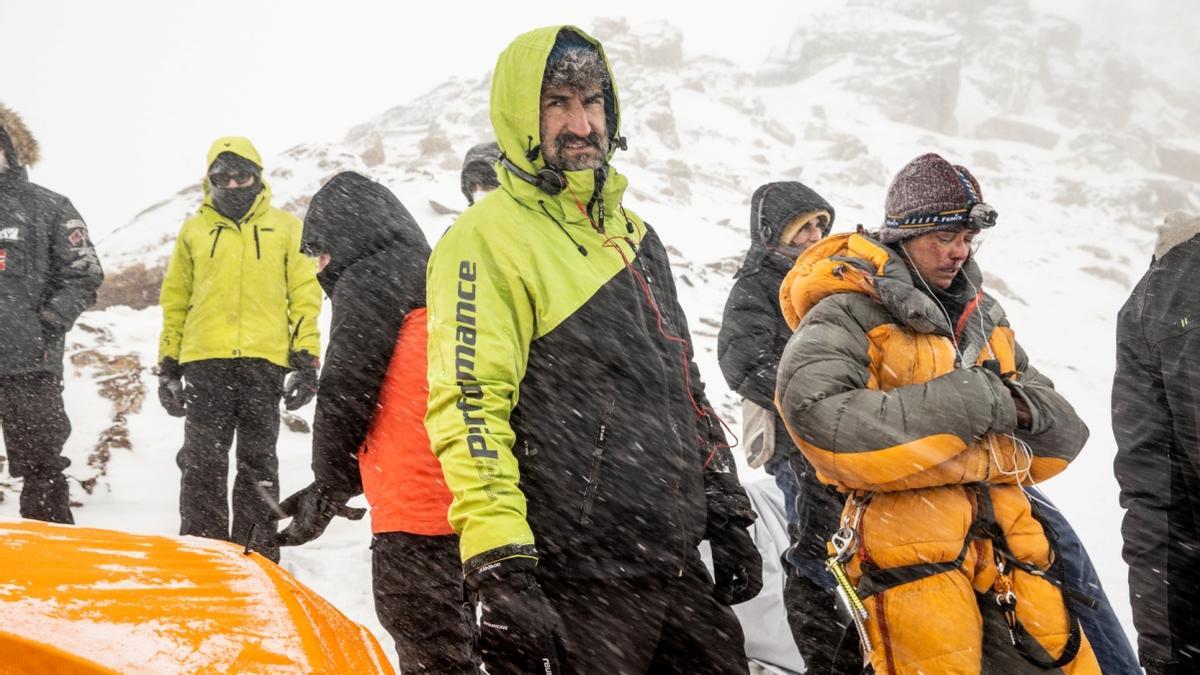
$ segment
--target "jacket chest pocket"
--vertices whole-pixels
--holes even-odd
[[[248,232],[250,237],[247,244],[252,250],[247,250],[247,258],[252,254],[255,261],[272,265],[284,265],[286,261],[286,240],[285,233],[277,230],[275,226],[265,226],[253,225]],[[298,247],[296,253],[299,254]]]

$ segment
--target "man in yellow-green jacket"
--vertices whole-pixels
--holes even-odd
[[[278,562],[278,548],[273,542],[276,527],[272,507],[279,496],[275,447],[279,429],[279,402],[282,395],[289,411],[309,403],[316,391],[319,347],[318,318],[321,298],[314,261],[300,252],[301,223],[297,217],[270,205],[271,189],[262,176],[262,158],[247,138],[227,137],[216,140],[208,152],[203,202],[198,213],[185,222],[177,238],[160,295],[164,323],[159,346],[159,398],[163,406],[172,416],[186,416],[184,444],[176,460],[182,472],[180,496],[181,533],[242,542]],[[231,531],[227,497],[228,453],[236,431],[238,442]]]
[[[728,605],[749,600],[761,587],[761,559],[746,528],[754,518],[693,359],[686,318],[679,304],[665,247],[651,227],[623,204],[628,181],[608,161],[622,140],[617,89],[600,44],[576,28],[554,26],[521,35],[501,55],[494,72],[490,112],[501,155],[496,165],[500,186],[465,211],[434,249],[427,271],[430,400],[425,426],[453,497],[449,516],[459,536],[466,584],[477,592],[481,607],[480,648],[489,673],[745,673],[748,669],[740,627]],[[716,584],[701,562],[696,546],[705,538],[713,544]]]

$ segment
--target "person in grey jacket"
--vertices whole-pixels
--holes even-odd
[[[11,474],[24,480],[20,501],[21,517],[59,523],[72,523],[67,478],[62,472],[70,463],[61,453],[71,430],[62,395],[62,379],[65,336],[80,314],[95,302],[96,291],[104,276],[84,222],[68,199],[29,181],[26,169],[38,160],[38,145],[21,118],[13,111],[0,104],[0,323],[4,328],[0,333],[0,417]]]

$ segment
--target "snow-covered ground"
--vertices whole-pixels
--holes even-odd
[[[878,226],[888,177],[913,156],[933,150],[972,169],[1001,218],[979,253],[988,289],[1002,301],[1031,360],[1073,401],[1092,431],[1090,444],[1070,469],[1044,486],[1087,543],[1118,614],[1132,633],[1120,543],[1120,511],[1111,465],[1115,447],[1108,421],[1115,313],[1149,260],[1155,224],[1174,208],[1200,211],[1200,153],[1177,139],[1193,137],[1200,96],[1161,80],[1121,53],[1119,44],[1089,45],[1070,22],[1041,15],[1023,0],[996,1],[977,13],[921,9],[939,3],[910,0],[896,9],[881,0],[863,0],[844,11],[807,22],[756,72],[687,51],[678,32],[666,25],[634,26],[611,20],[594,27],[614,62],[630,149],[613,161],[632,180],[626,203],[656,227],[669,247],[710,397],[736,430],[737,402],[723,384],[714,354],[723,305],[747,239],[748,200],[756,185],[772,180],[804,180],[838,208],[835,231]],[[111,370],[137,372],[146,391],[141,407],[127,416],[128,448],[110,442],[112,456],[90,495],[73,484],[80,524],[162,534],[177,532],[178,470],[173,462],[182,438],[182,421],[166,415],[157,404],[152,373],[160,317],[157,307],[137,311],[116,307],[86,314],[69,337],[73,356],[94,348],[108,360],[79,356],[82,365],[67,367],[67,406],[75,429],[67,447],[73,474],[85,482],[98,471],[87,463],[101,437],[112,437],[113,403],[98,393]],[[302,215],[310,195],[337,170],[359,170],[395,190],[434,242],[464,204],[458,189],[458,167],[466,148],[491,136],[486,113],[489,75],[467,74],[353,128],[342,143],[300,145],[266,161],[277,204]],[[337,519],[321,540],[283,553],[283,565],[390,646],[372,611],[367,524]],[[180,222],[199,205],[199,186],[188,186],[142,213],[98,243],[109,274],[137,263],[153,266],[164,260]],[[284,495],[309,483],[309,435],[282,429],[278,446]],[[0,517],[16,517],[13,494],[1,492]],[[914,38],[915,48],[895,44],[897,31]]]

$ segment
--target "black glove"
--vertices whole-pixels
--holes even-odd
[[[366,509],[349,507],[345,504],[352,495],[315,482],[288,497],[279,504],[278,518],[291,517],[292,521],[283,531],[275,535],[274,543],[278,546],[292,546],[301,545],[315,539],[321,535],[335,516],[341,516],[353,520],[359,520],[365,515]]]
[[[56,311],[47,308],[40,311],[39,316],[39,320],[42,325],[44,333],[55,335],[62,335],[69,331],[70,325],[62,319]]]
[[[709,536],[712,551],[715,581],[713,594],[721,603],[731,606],[745,602],[757,596],[762,588],[762,558],[747,528],[732,523]]]
[[[176,359],[166,356],[159,365],[158,385],[158,394],[160,403],[169,415],[176,417],[183,417],[186,413],[186,397],[182,377],[182,368]]]
[[[318,381],[319,359],[305,351],[291,353],[288,364],[293,368],[293,372],[286,379],[283,398],[286,409],[290,411],[295,410],[309,403],[317,393]]]
[[[531,572],[494,570],[483,573],[484,578],[467,582],[477,589],[481,610],[479,640],[483,660],[488,672],[494,675],[535,673],[554,674],[563,673],[563,627],[560,617],[548,600]]]

